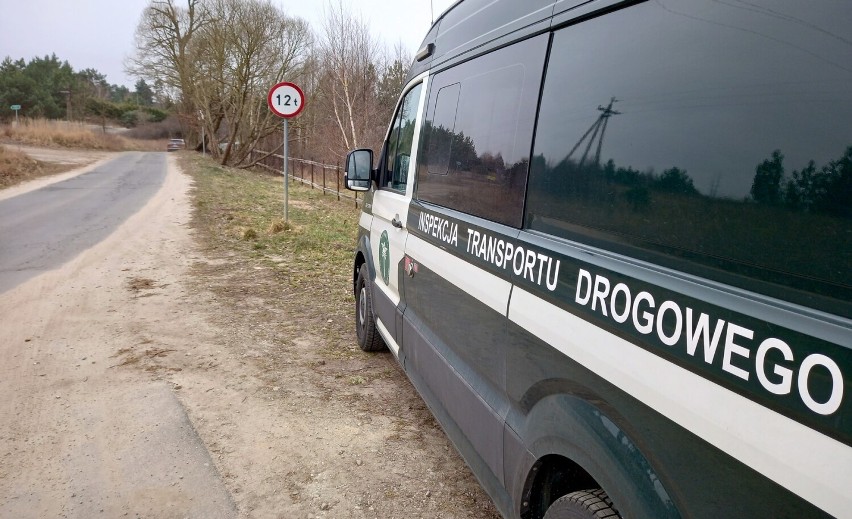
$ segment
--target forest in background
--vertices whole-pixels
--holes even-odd
[[[162,85],[157,84],[151,85],[141,78],[136,81],[134,91],[122,85],[108,84],[105,75],[92,68],[75,71],[69,63],[53,54],[45,57],[34,57],[28,62],[23,59],[14,60],[7,56],[0,64],[0,106],[21,105],[18,116],[33,119],[64,119],[78,121],[86,120],[99,123],[105,119],[129,128],[145,122],[162,122],[174,106],[170,100],[162,95]],[[14,119],[14,112],[3,110],[5,120]]]

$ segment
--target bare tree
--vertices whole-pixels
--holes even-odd
[[[298,151],[308,151],[307,156],[333,162],[349,149],[380,144],[404,81],[410,58],[400,44],[389,53],[374,37],[365,22],[345,9],[343,0],[329,0],[325,21],[315,44],[313,33],[303,20],[289,17],[268,0],[152,0],[140,21],[136,35],[136,51],[126,66],[129,72],[157,86],[159,99],[173,99],[184,128],[184,138],[195,138],[203,126],[210,150],[224,164],[247,167],[264,158],[252,153],[258,143],[281,142],[273,137],[280,129],[280,120],[273,116],[266,105],[266,94],[273,84],[286,79],[301,84],[309,100],[307,110],[291,123],[292,135],[299,140]],[[176,4],[185,1],[185,7]]]
[[[346,11],[341,0],[337,0],[337,4],[329,2],[318,52],[325,86],[325,93],[330,104],[333,119],[345,150],[359,147],[374,141],[377,110],[376,93],[375,88],[379,74],[378,66],[380,55],[380,46],[370,33],[368,25],[361,19]]]
[[[182,121],[194,129],[203,124],[213,152],[222,163],[245,167],[253,164],[251,151],[259,140],[277,130],[277,121],[266,106],[266,94],[269,88],[285,76],[295,78],[301,73],[311,40],[310,29],[303,20],[288,17],[268,0],[188,0],[185,8],[176,6],[175,0],[153,0],[142,16],[136,35],[136,52],[127,65],[128,72],[174,90]],[[219,142],[225,144],[220,153]]]
[[[179,95],[172,97],[185,99],[192,87],[193,64],[189,56],[189,46],[195,33],[209,23],[209,17],[200,0],[186,0],[186,8],[176,6],[176,0],[152,0],[143,13],[136,31],[136,53],[125,62],[125,68],[129,74],[155,82],[159,82]]]
[[[220,157],[221,163],[247,167],[253,165],[260,158],[252,159],[251,153],[258,141],[278,130],[280,121],[270,113],[266,103],[266,95],[270,87],[285,78],[296,81],[302,73],[311,39],[309,28],[304,20],[287,17],[268,1],[254,0],[212,0],[207,3],[212,22],[200,31],[192,46],[194,60],[197,66],[193,98],[204,114],[204,122],[214,153],[218,153],[220,140],[224,145]]]

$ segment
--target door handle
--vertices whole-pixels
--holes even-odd
[[[398,214],[394,216],[394,217],[391,221],[391,223],[394,227],[402,229],[402,223],[400,219]]]

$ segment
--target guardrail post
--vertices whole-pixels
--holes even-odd
[[[311,160],[310,170],[311,172],[311,189],[313,189],[314,185],[314,162],[312,158]]]
[[[337,201],[340,201],[340,165],[339,161],[338,161],[335,167],[336,186],[337,186],[336,192],[337,194]]]

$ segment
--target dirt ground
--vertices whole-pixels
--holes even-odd
[[[102,159],[114,153],[112,152],[89,150],[77,150],[54,148],[44,148],[12,143],[4,144],[11,149],[23,152],[36,160],[47,163],[65,165],[78,166],[91,163]]]
[[[497,518],[498,514],[389,353],[365,354],[356,348],[350,308],[310,307],[323,290],[281,291],[281,274],[242,254],[204,245],[203,228],[193,221],[189,180],[173,161],[163,190],[106,240],[56,271],[49,272],[0,295],[0,353],[7,362],[0,374],[4,403],[0,404],[0,515],[12,517],[123,517],[212,517],[213,504],[222,516],[301,518],[392,518],[396,517]],[[139,442],[153,443],[159,459],[152,462],[163,474],[162,485],[141,494],[122,452],[131,452]],[[183,433],[199,438],[198,453],[157,447],[159,429],[176,422]],[[158,404],[176,396],[188,423],[157,417]],[[204,486],[207,468],[225,490]],[[143,399],[151,413],[128,413]],[[81,463],[88,468],[73,473]]]

